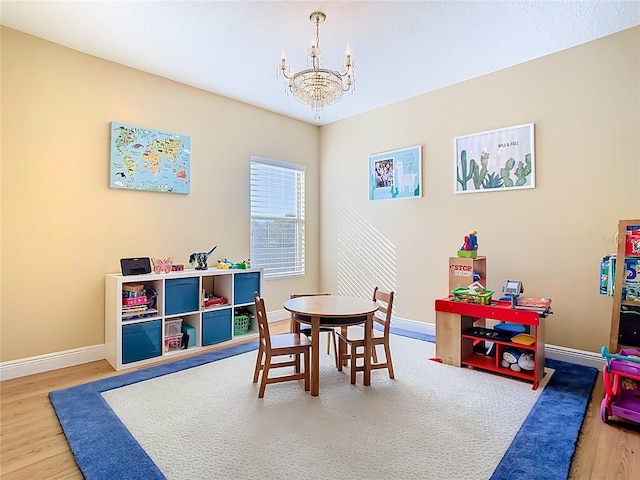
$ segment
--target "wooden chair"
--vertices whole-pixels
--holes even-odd
[[[389,377],[393,380],[394,374],[389,343],[389,338],[394,292],[387,293],[380,291],[376,286],[373,293],[373,301],[378,303],[379,307],[373,318],[374,322],[383,326],[382,334],[374,328],[372,332],[372,362],[371,369],[388,369]],[[337,334],[339,346],[340,342],[344,342],[348,347],[338,363],[338,370],[342,372],[342,367],[349,362],[351,384],[355,384],[356,378],[356,371],[364,371],[364,365],[357,365],[357,358],[364,358],[364,338],[349,338],[346,329],[344,329]],[[379,364],[378,360],[376,350],[378,345],[383,345],[385,354],[385,361]]]
[[[333,327],[325,327],[319,326],[320,333],[326,332],[330,338],[327,338],[327,354],[331,354],[331,345],[333,345],[335,363],[337,368],[338,362],[338,353],[336,341],[335,330]],[[330,295],[330,293],[314,293],[310,294],[291,294],[290,297],[291,299],[301,297],[309,296]],[[307,325],[303,326],[301,324],[300,333],[306,335],[309,339],[311,336],[311,326]],[[293,322],[295,322],[295,314],[292,313],[291,318],[291,331],[293,331]]]
[[[263,399],[265,390],[267,384],[276,383],[292,380],[304,380],[305,391],[310,391],[310,354],[311,342],[305,335],[289,333],[274,335],[270,335],[264,300],[255,292],[254,297],[259,334],[259,346],[254,374],[253,383],[257,383],[261,370],[262,376],[258,397]],[[275,368],[290,367],[297,367],[300,363],[301,354],[303,357],[304,371],[275,377],[269,377],[270,370]],[[272,361],[273,357],[294,355],[294,359],[276,363]]]

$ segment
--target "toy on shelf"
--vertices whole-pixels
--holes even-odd
[[[508,348],[503,353],[501,362],[501,366],[505,367],[517,372],[524,370],[529,371],[533,371],[535,367],[535,362],[533,353],[529,352],[523,353],[516,349]]]
[[[517,280],[507,280],[502,290],[503,294],[511,299],[511,305],[514,309],[518,302],[520,294],[524,292],[524,289],[521,281]]]
[[[173,257],[168,257],[170,258],[164,259],[152,258],[153,265],[153,269],[156,274],[166,273],[170,273],[172,270],[173,261]]]
[[[603,369],[603,378],[605,394],[601,404],[601,418],[603,422],[607,423],[611,415],[615,415],[621,418],[635,422],[640,424],[640,350],[622,348],[618,354],[610,354],[604,345],[601,350],[601,354],[607,362]]]
[[[460,287],[455,289],[451,292],[455,301],[461,301],[459,302],[486,305],[490,305],[493,293],[493,291],[485,288],[480,282],[475,282],[466,287]]]
[[[464,237],[464,242],[458,251],[456,256],[463,258],[476,258],[477,256],[478,245],[477,238],[477,230],[472,230],[469,234]]]
[[[193,253],[190,255],[189,262],[191,264],[197,263],[196,270],[208,270],[208,259],[211,254],[218,246],[214,246],[209,252],[205,252]]]
[[[240,263],[236,263],[232,262],[225,258],[224,260],[219,260],[217,266],[218,269],[250,269],[251,267],[250,260],[248,259]]]

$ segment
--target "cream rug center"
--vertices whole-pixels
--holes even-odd
[[[428,360],[434,356],[435,344],[393,335],[391,345],[396,379],[391,381],[386,370],[373,370],[371,387],[362,386],[362,373],[358,373],[356,386],[349,384],[349,371],[337,372],[331,355],[326,355],[326,345],[321,344],[320,397],[313,397],[304,392],[303,383],[295,381],[268,385],[264,399],[257,399],[258,385],[251,382],[257,352],[251,352],[105,392],[101,395],[168,479],[337,479],[348,478],[457,480],[462,479],[489,479],[552,374],[550,368],[536,391],[530,383],[476,370],[448,366]]]

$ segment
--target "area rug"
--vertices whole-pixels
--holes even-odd
[[[390,380],[385,369],[372,372],[372,386],[364,387],[359,373],[356,386],[349,383],[348,369],[341,373],[335,369],[332,356],[321,354],[320,397],[311,397],[298,381],[269,385],[264,399],[257,399],[257,386],[251,382],[256,352],[254,342],[50,393],[52,403],[82,473],[88,480],[107,479],[333,479],[348,477],[384,479],[566,479],[597,369],[547,359],[547,374],[538,390],[532,390],[530,383],[476,370],[448,366],[429,360],[434,354],[433,338],[416,339],[415,333],[395,329],[391,340],[396,379]]]

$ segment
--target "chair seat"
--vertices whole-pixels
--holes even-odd
[[[311,345],[310,340],[305,335],[290,333],[282,333],[284,334],[271,335],[271,343],[272,349],[287,348],[300,346],[302,347],[306,346]]]
[[[305,327],[300,329],[300,333],[308,337],[311,336],[311,327]],[[319,330],[321,333],[324,332],[329,332],[334,331],[334,327],[320,327]]]

